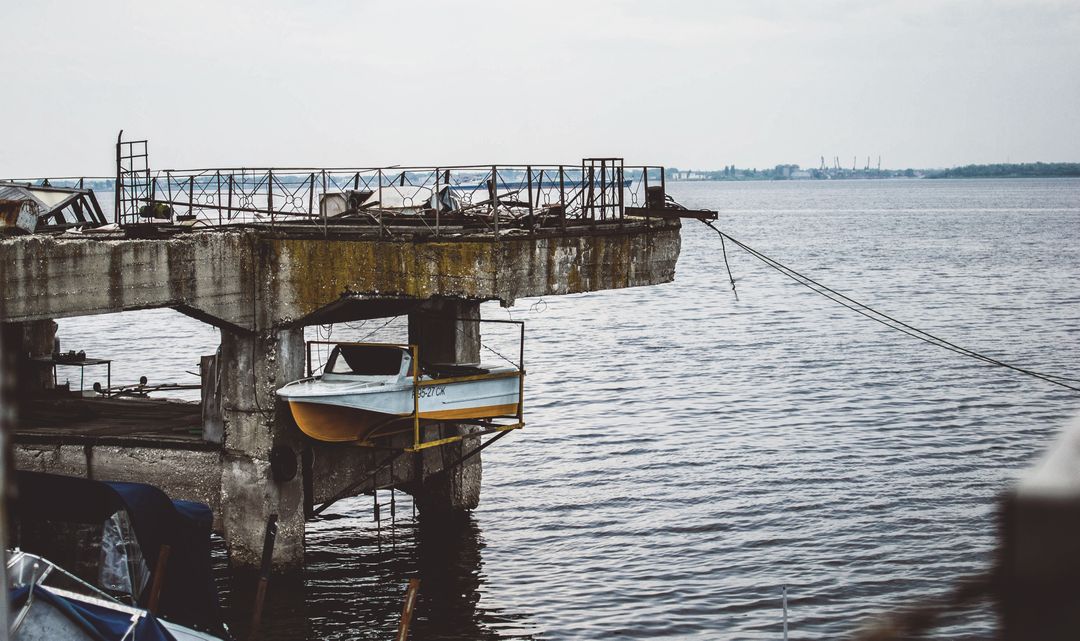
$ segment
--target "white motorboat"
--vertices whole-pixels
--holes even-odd
[[[458,421],[507,417],[520,420],[520,410],[523,372],[515,366],[469,365],[432,365],[421,368],[416,361],[416,347],[401,345],[361,343],[337,343],[332,350],[321,375],[291,382],[277,391],[278,396],[288,402],[296,423],[305,434],[317,440],[331,442],[367,442],[376,437],[412,428],[409,422]]]

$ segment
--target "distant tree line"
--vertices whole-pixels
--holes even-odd
[[[927,178],[1001,178],[1024,177],[1080,177],[1080,163],[1011,163],[980,165],[970,165],[927,173]]]

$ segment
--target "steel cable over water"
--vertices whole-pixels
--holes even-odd
[[[1079,393],[1080,387],[1068,383],[1080,383],[1080,379],[1040,372],[1008,363],[960,346],[892,317],[865,304],[855,300],[804,275],[751,247],[719,229],[707,221],[701,221],[715,231],[720,237],[729,278],[734,292],[735,282],[728,263],[724,240],[729,240],[757,259],[812,291],[861,315],[892,329],[927,343],[988,364],[1012,370]]]

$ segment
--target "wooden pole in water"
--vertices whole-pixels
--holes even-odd
[[[401,620],[399,624],[398,633],[396,637],[396,641],[407,641],[409,629],[415,606],[421,579],[413,578],[409,582],[403,607]]]
[[[265,534],[260,577],[258,581],[248,640],[253,641],[258,638],[258,631],[261,620],[265,597],[272,566],[272,555],[277,533],[278,514],[271,514],[268,520]]]

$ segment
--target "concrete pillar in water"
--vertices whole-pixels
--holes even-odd
[[[479,453],[460,465],[453,465],[456,461],[479,445],[479,437],[468,437],[459,442],[422,451],[419,455],[417,478],[405,488],[413,495],[422,516],[438,518],[452,517],[474,508],[479,504],[482,475],[482,467]],[[420,361],[424,363],[477,363],[480,359],[480,302],[460,299],[434,299],[427,303],[418,311],[409,315],[409,342],[419,346]],[[469,432],[471,426],[446,423],[441,428],[442,438]],[[449,466],[454,466],[447,472],[441,471]]]
[[[222,523],[232,565],[255,567],[260,561],[266,522],[271,514],[278,514],[279,531],[273,557],[276,569],[298,568],[303,563],[304,541],[303,485],[298,469],[301,437],[288,417],[288,407],[278,402],[274,391],[283,385],[304,376],[305,351],[303,329],[281,329],[255,333],[243,333],[222,329],[219,369],[224,440],[221,486]]]

